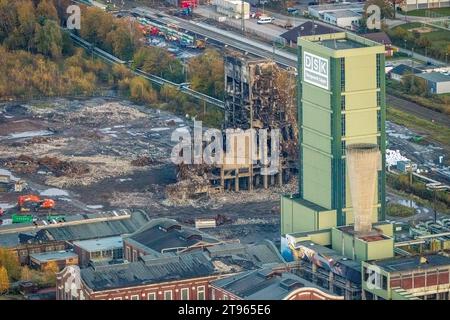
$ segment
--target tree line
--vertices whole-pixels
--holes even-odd
[[[103,89],[114,89],[124,96],[134,101],[164,107],[183,115],[187,113],[201,117],[202,106],[198,106],[197,101],[174,92],[170,94],[142,78],[134,76],[126,66],[111,66],[75,47],[68,33],[62,29],[67,19],[66,8],[70,4],[70,0],[0,0],[0,100],[19,98],[24,99],[30,98],[75,95],[93,96]],[[135,20],[116,18],[99,8],[82,6],[81,29],[77,31],[79,36],[125,61],[131,61],[131,67],[160,76],[177,83],[189,81],[192,89],[222,99],[224,87],[223,59],[217,51],[208,49],[202,54],[188,61],[185,66],[181,61],[162,48],[145,46],[142,32],[138,29]],[[221,116],[220,112],[213,112],[214,123]]]

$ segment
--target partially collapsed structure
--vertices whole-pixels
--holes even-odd
[[[225,54],[224,62],[225,90],[225,117],[223,131],[238,130],[233,133],[233,139],[242,141],[245,150],[238,158],[234,155],[237,150],[225,150],[224,157],[229,159],[231,154],[235,161],[212,165],[201,164],[189,165],[183,164],[179,166],[179,183],[168,188],[168,195],[181,195],[182,198],[191,197],[195,194],[200,194],[230,190],[238,191],[242,189],[250,190],[260,187],[267,188],[272,185],[282,185],[290,180],[297,169],[298,149],[298,139],[297,110],[295,102],[296,88],[296,74],[295,70],[280,68],[275,62],[268,59],[256,59],[235,51],[230,51]],[[271,141],[270,132],[267,145],[259,138],[252,139],[248,129],[267,129],[268,131],[279,130],[279,161],[275,165],[277,169],[269,172],[265,170],[269,165],[264,164],[261,154],[253,155],[251,147],[271,149],[275,141]],[[226,148],[226,137],[222,143]]]

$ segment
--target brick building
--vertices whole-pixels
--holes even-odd
[[[420,256],[410,256],[363,262],[362,264],[363,272],[363,298],[369,300],[450,300],[450,257],[436,253]]]
[[[70,267],[57,274],[57,299],[62,300],[66,299],[115,300],[198,300],[211,299],[211,293],[210,282],[223,277],[250,270],[255,270],[270,264],[285,263],[274,245],[270,241],[265,241],[260,244],[254,245],[230,244],[220,244],[183,253],[166,253],[157,255],[151,254],[138,257],[137,261],[131,262],[125,261],[116,264],[102,263],[93,264],[89,267],[82,269],[76,274]]]

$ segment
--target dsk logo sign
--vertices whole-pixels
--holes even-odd
[[[329,63],[327,59],[317,56],[308,52],[304,51],[303,54],[303,67],[304,81],[327,90],[329,89]]]

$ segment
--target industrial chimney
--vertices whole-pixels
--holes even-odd
[[[370,232],[372,228],[372,216],[375,197],[378,166],[379,168],[380,153],[377,145],[373,144],[352,144],[347,147],[346,155],[347,163],[347,169],[349,177],[350,188],[354,219],[354,229],[356,233],[362,234],[366,234]]]

